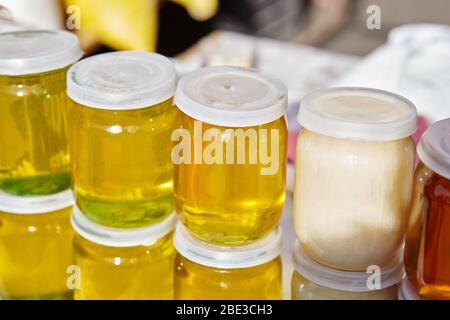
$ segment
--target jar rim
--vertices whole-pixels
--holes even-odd
[[[83,55],[77,36],[72,33],[66,31],[34,30],[22,30],[0,33],[0,75],[17,76],[51,71],[63,68],[68,66],[79,60]]]
[[[450,118],[433,123],[427,130],[426,130],[422,136],[417,148],[417,152],[420,159],[424,164],[434,172],[450,180]]]
[[[353,292],[368,292],[374,290],[381,290],[392,286],[400,282],[404,275],[403,260],[403,253],[401,249],[390,263],[380,268],[380,288],[376,289],[370,289],[367,284],[372,274],[364,271],[360,272],[338,270],[320,264],[308,256],[304,251],[299,241],[297,239],[295,246],[293,257],[294,262],[294,266],[297,272],[307,279],[319,285],[337,290]]]
[[[227,66],[206,67],[182,76],[175,92],[174,103],[181,111],[194,119],[218,126],[233,127],[247,127],[265,124],[277,120],[287,112],[287,90],[284,84],[275,77],[255,69]]]
[[[70,207],[74,204],[73,196],[71,190],[66,190],[55,194],[43,196],[25,196],[13,195],[0,190],[0,211],[12,214],[41,214],[48,213],[64,209]]]
[[[72,65],[68,72],[67,79],[67,93],[72,100],[84,106],[93,108],[111,110],[128,110],[145,108],[161,103],[173,97],[177,81],[177,73],[171,60],[159,54],[141,51],[121,51],[96,55],[82,60]]]
[[[209,244],[202,241],[198,240],[191,235],[186,227],[180,222],[178,222],[174,236],[174,245],[177,251],[185,258],[196,263],[209,267],[224,269],[232,269],[254,267],[268,262],[278,257],[281,253],[282,248],[281,237],[281,227],[278,227],[262,238],[250,244],[241,246],[222,246]]]
[[[343,139],[371,141],[391,141],[401,139],[412,135],[417,129],[417,112],[413,103],[401,96],[387,91],[361,87],[337,87],[319,90],[308,95],[302,99],[297,119],[301,126],[311,131],[331,137]]]
[[[71,223],[74,229],[79,235],[88,240],[101,245],[112,247],[123,247],[146,246],[152,245],[172,231],[176,223],[176,214],[173,212],[162,221],[152,225],[139,228],[129,229],[112,228],[100,225],[88,219],[77,206],[74,207],[71,218]]]

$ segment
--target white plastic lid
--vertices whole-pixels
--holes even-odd
[[[133,229],[122,229],[106,227],[95,223],[90,220],[75,206],[72,214],[71,221],[73,227],[76,232],[84,238],[98,244],[106,246],[117,247],[150,246],[154,244],[160,239],[168,234],[174,228],[176,221],[176,214],[173,213],[162,221],[158,223],[145,227]]]
[[[445,119],[432,124],[425,132],[422,136],[417,148],[419,159],[429,168],[436,173],[450,180],[450,119]]]
[[[73,196],[71,190],[67,190],[62,192],[46,196],[21,196],[13,195],[0,191],[0,211],[15,214],[39,214],[48,213],[70,207],[74,204]]]
[[[277,79],[264,73],[251,69],[223,66],[205,68],[189,73],[181,78],[177,87],[174,102],[180,110],[194,119],[219,126],[238,127],[244,127],[260,125],[273,121],[284,115],[287,110],[287,90],[283,83]]]
[[[125,51],[101,54],[87,58],[73,65],[69,70],[67,80],[67,92],[71,99],[85,106],[102,109],[123,110],[147,107],[160,103],[170,98],[174,95],[177,79],[177,75],[172,62],[167,58],[159,54],[139,51]]]
[[[282,250],[281,235],[281,229],[279,228],[273,231],[261,239],[247,245],[234,247],[211,245],[198,240],[194,238],[180,221],[177,225],[174,237],[174,246],[180,254],[189,260],[205,266],[224,269],[245,268],[261,265],[274,259],[280,255]]]
[[[398,295],[398,299],[401,300],[422,300],[422,299],[415,291],[413,287],[406,276],[405,276],[402,281],[399,290]]]
[[[299,123],[304,127],[314,132],[335,138],[372,141],[390,141],[400,139],[411,135],[417,130],[417,111],[412,103],[399,95],[380,90],[365,88],[341,87],[321,90],[308,95],[302,100],[298,116]]]
[[[30,74],[49,71],[59,69],[67,66],[77,61],[82,57],[83,53],[80,48],[78,39],[74,34],[64,31],[41,31],[17,31],[4,33],[0,33],[0,75],[19,75]]]
[[[367,281],[372,274],[373,273],[361,272],[352,272],[333,269],[316,262],[306,255],[301,246],[297,241],[294,251],[294,259],[295,269],[305,278],[321,286],[343,291],[356,292],[366,292],[373,291],[367,287]],[[402,252],[399,252],[398,256],[389,264],[381,269],[380,276],[381,276],[380,289],[388,288],[400,282],[404,275],[403,260]]]

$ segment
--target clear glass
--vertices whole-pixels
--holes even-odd
[[[282,299],[282,266],[280,257],[261,265],[247,268],[227,269],[214,268],[198,264],[187,259],[177,253],[175,261],[175,299],[181,300],[185,299],[202,300],[278,300]]]
[[[307,279],[296,271],[293,272],[291,286],[291,294],[292,300],[397,300],[399,285],[395,285],[387,288],[365,292],[358,292],[344,291],[325,287],[317,284]]]
[[[236,137],[227,130],[236,128],[221,127],[198,121],[181,112],[177,112],[176,127],[186,129],[190,133],[191,163],[176,164],[174,171],[174,187],[175,207],[181,221],[197,239],[217,245],[244,245],[252,242],[267,234],[276,227],[281,214],[285,198],[285,184],[287,141],[287,129],[286,122],[284,117],[263,125],[253,127],[239,128],[245,130],[250,129],[257,135],[266,131],[259,140],[251,154],[250,147],[250,138],[247,137],[245,146],[240,148]],[[210,129],[220,130],[220,143],[223,151],[222,164],[207,164],[203,158],[202,163],[194,163],[194,153],[198,152],[198,144],[204,152],[212,141],[205,141],[195,128],[195,123],[201,124],[203,134]],[[249,155],[263,152],[263,142],[266,147],[267,154],[273,157],[273,171],[268,174],[262,174],[262,170],[269,167],[257,158],[252,165]],[[234,163],[227,162],[225,154],[228,147],[234,154]],[[237,163],[240,149],[246,158],[243,164]],[[272,139],[271,132],[276,132],[279,140]],[[271,146],[276,145],[277,150]]]
[[[141,109],[125,110],[106,110],[87,107],[76,103],[72,104],[72,122],[71,147],[73,188],[78,208],[91,220],[101,225],[119,228],[132,228],[150,225],[161,221],[173,211],[173,167],[171,159],[171,138],[176,110],[170,99],[159,104]]]
[[[70,185],[70,162],[68,142],[68,118],[69,110],[66,92],[66,78],[67,68],[64,68],[48,72],[17,76],[10,76],[0,75],[0,190],[17,195],[47,195],[68,189]]]
[[[405,249],[405,268],[410,282],[420,296],[426,299],[445,299],[450,300],[450,180],[435,173],[424,165],[420,163],[416,170],[413,197],[409,219]]]
[[[157,241],[154,245],[148,246],[124,247],[112,247],[100,245],[85,239],[78,235],[74,238],[74,247],[76,264],[80,267],[81,277],[80,287],[75,292],[74,296],[76,300],[148,300],[173,299],[173,270],[175,250],[172,243],[172,232]]]
[[[70,222],[71,207],[63,210],[42,214],[12,214],[0,211],[0,296],[4,299],[72,299],[72,292],[68,288],[66,282],[69,276],[67,272],[69,266],[74,265],[72,246],[73,232]]]
[[[415,145],[411,137],[393,141],[362,141],[333,138],[304,129],[299,134],[297,145],[295,189],[294,194],[294,222],[297,235],[306,254],[318,263],[335,269],[351,271],[365,271],[369,265],[385,266],[397,256],[403,245],[406,228],[407,216],[411,199],[415,156]]]

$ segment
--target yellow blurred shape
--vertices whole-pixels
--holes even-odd
[[[215,15],[218,9],[218,0],[170,0],[186,8],[191,17],[197,20],[201,21],[209,19]]]

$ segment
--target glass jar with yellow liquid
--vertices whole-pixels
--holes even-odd
[[[46,195],[60,192],[70,187],[70,163],[68,141],[68,101],[66,93],[66,76],[68,66],[75,62],[82,56],[77,37],[69,32],[59,31],[16,31],[0,34],[0,190],[16,195]]]
[[[171,103],[176,83],[176,72],[170,60],[158,54],[143,52],[113,52],[88,58],[74,65],[68,72],[68,94],[72,101],[71,151],[73,188],[78,208],[92,221],[102,225],[117,228],[129,228],[142,227],[161,221],[173,211],[173,167],[170,156],[172,146],[170,139],[174,124],[176,109]]]
[[[174,244],[177,251],[175,262],[175,275],[174,283],[175,299],[214,300],[242,300],[246,299],[257,300],[278,300],[282,298],[282,287],[281,240],[281,229],[276,229],[264,237],[248,245],[236,247],[211,245],[200,241],[193,237],[182,224],[178,223],[174,237]]]
[[[295,269],[292,275],[291,286],[291,292],[292,300],[397,300],[400,283],[404,275],[403,260],[401,251],[391,262],[382,267],[374,265],[369,266],[367,270],[359,272],[352,272],[333,269],[318,263],[308,257],[300,245],[297,243],[294,250],[294,265]]]
[[[76,207],[72,216],[72,224],[77,234],[74,239],[75,262],[79,269],[80,278],[74,296],[75,300],[94,300],[101,299],[126,300],[130,299],[141,300],[173,299],[173,270],[175,250],[172,241],[173,230],[176,220],[176,214],[173,213],[162,221],[151,226],[134,229],[123,229],[119,230],[98,225],[86,218]]]
[[[72,299],[72,293],[71,288],[67,286],[68,272],[73,264],[73,253],[72,248],[73,230],[70,224],[70,216],[72,209],[73,199],[70,191],[65,191],[54,195],[35,197],[20,197],[0,192],[0,298],[5,299]]]
[[[244,245],[252,242],[265,235],[275,228],[281,214],[285,198],[285,182],[287,139],[287,127],[284,115],[287,108],[287,94],[285,86],[278,80],[266,74],[254,70],[232,67],[213,67],[202,69],[184,76],[180,79],[175,96],[175,103],[179,110],[176,120],[176,129],[171,137],[174,142],[172,157],[175,165],[174,176],[174,191],[175,207],[181,221],[195,237],[203,241],[219,245]]]

